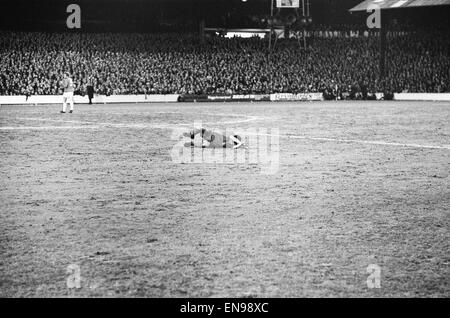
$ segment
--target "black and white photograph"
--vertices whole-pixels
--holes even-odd
[[[174,301],[167,311],[213,316],[231,313],[277,313],[276,301],[318,298],[449,298],[450,287],[450,0],[3,0],[0,9],[0,298],[139,298]]]

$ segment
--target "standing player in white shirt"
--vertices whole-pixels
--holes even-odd
[[[69,100],[70,106],[70,113],[73,113],[74,105],[74,85],[73,81],[70,77],[69,73],[64,73],[64,78],[61,84],[62,84],[62,88],[64,89],[63,98],[63,108],[61,112],[62,113],[66,113],[67,104],[67,100]]]

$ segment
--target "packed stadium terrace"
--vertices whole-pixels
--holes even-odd
[[[210,94],[251,93],[262,94],[282,92],[296,93],[333,91],[337,95],[348,94],[362,91],[375,92],[450,92],[450,73],[449,34],[443,31],[435,34],[415,32],[390,38],[387,60],[388,75],[384,81],[379,81],[379,39],[375,36],[353,38],[344,36],[319,37],[309,40],[309,50],[301,51],[296,39],[279,41],[276,50],[269,54],[267,41],[256,39],[228,39],[216,37],[207,38],[202,44],[194,36],[175,34],[82,34],[0,32],[0,95],[49,95],[60,94],[59,85],[63,72],[69,71],[76,82],[82,87],[91,82],[98,94]]]

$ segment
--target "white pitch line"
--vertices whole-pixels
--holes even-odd
[[[246,123],[256,121],[261,119],[263,119],[255,116],[246,116],[250,118],[248,118],[245,120],[234,121],[222,122],[217,123],[222,125],[225,124],[233,125],[232,124]]]
[[[310,140],[330,142],[349,143],[354,143],[374,145],[389,146],[405,147],[412,148],[435,149],[445,149],[450,150],[450,145],[445,145],[441,146],[435,145],[424,145],[418,144],[400,143],[392,142],[378,141],[362,140],[344,139],[326,138],[318,137],[296,136],[284,136],[292,139],[306,139]]]
[[[167,126],[163,125],[161,125],[155,124],[157,125],[149,124],[128,124],[114,123],[92,122],[87,121],[65,120],[60,120],[41,118],[16,118],[20,120],[39,121],[45,122],[66,123],[86,125],[85,128],[93,127],[93,126],[97,128],[114,127],[137,128],[164,128]]]
[[[74,129],[98,129],[102,127],[98,126],[27,126],[13,127],[9,127],[5,126],[7,127],[0,127],[0,130],[7,130],[5,131],[12,130],[55,130]]]
[[[92,122],[85,121],[67,120],[60,120],[41,118],[16,118],[20,120],[39,121],[45,121],[63,123],[69,123],[91,125],[97,125],[114,127],[135,128],[141,129],[152,128],[166,129],[164,128],[172,129],[176,129],[173,127],[186,126],[192,126],[192,124],[182,124],[184,123],[170,125],[164,124],[144,124],[146,123],[138,124],[126,124],[114,123]],[[207,125],[228,125],[246,123],[263,119],[256,116],[251,116],[243,115],[248,118],[237,120],[232,121],[214,122],[207,122],[201,123]],[[221,116],[225,116],[228,114],[215,114]]]
[[[333,138],[319,137],[313,137],[293,135],[287,135],[265,134],[254,134],[252,135],[273,136],[283,138],[308,140],[328,142],[347,143],[353,143],[374,145],[385,146],[391,146],[411,148],[430,149],[441,149],[450,150],[450,145],[426,145],[416,144],[402,143],[379,141],[364,140],[344,139]]]
[[[73,123],[90,125],[94,124],[98,124],[99,123],[83,121],[73,120],[58,120],[46,118],[16,118],[19,120],[38,121],[59,122],[57,123]]]

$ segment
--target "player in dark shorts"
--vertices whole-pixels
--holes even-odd
[[[243,145],[241,136],[234,134],[226,136],[219,132],[203,128],[201,129],[195,129],[183,134],[183,136],[191,138],[191,142],[185,143],[185,147],[191,147],[214,148],[231,148],[236,149],[242,147]],[[202,139],[201,145],[194,143],[195,135],[200,135]]]

